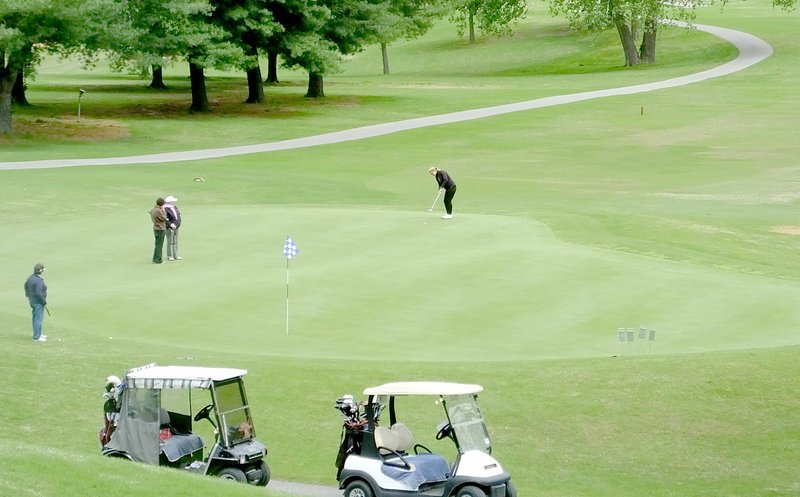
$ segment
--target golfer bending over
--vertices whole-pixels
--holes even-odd
[[[440,217],[443,219],[452,219],[452,200],[456,193],[457,188],[455,183],[447,172],[435,166],[433,166],[428,169],[429,174],[435,177],[436,180],[439,187],[440,192],[444,192],[444,197],[443,201],[447,213]]]

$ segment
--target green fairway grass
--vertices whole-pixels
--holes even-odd
[[[657,342],[643,345],[662,354],[795,344],[800,311],[791,303],[800,297],[796,283],[558,242],[542,224],[510,217],[463,214],[450,224],[427,212],[396,212],[374,208],[196,207],[189,202],[183,206],[186,219],[181,236],[184,260],[162,266],[150,264],[151,242],[147,229],[130,229],[147,221],[145,210],[63,216],[41,237],[38,226],[7,225],[21,240],[40,239],[35,259],[48,261],[47,279],[53,290],[51,326],[67,341],[143,340],[156,346],[172,344],[177,336],[189,335],[213,349],[235,355],[244,342],[271,355],[334,358],[348,355],[354,345],[340,334],[357,336],[359,349],[378,351],[396,339],[414,346],[389,349],[389,359],[455,361],[496,361],[619,354],[616,328],[646,326],[657,330]],[[31,249],[9,240],[1,246],[12,261],[31,259]],[[282,252],[284,233],[292,234],[302,253],[287,266]],[[1,295],[6,302],[17,300],[18,287],[9,284]],[[24,324],[26,307],[16,306],[12,315]],[[286,329],[287,275],[289,280],[289,334]],[[117,219],[118,227],[101,228],[107,217]],[[85,225],[98,226],[86,235]]]
[[[321,147],[167,164],[0,171],[0,337],[5,347],[0,369],[0,496],[280,495],[272,489],[250,488],[99,456],[103,378],[149,362],[245,368],[257,435],[268,446],[273,478],[336,486],[334,463],[342,424],[335,398],[392,380],[439,380],[478,383],[496,455],[523,497],[799,496],[800,421],[797,378],[800,278],[797,202],[800,177],[797,146],[799,13],[775,12],[766,0],[750,0],[702,10],[699,22],[745,30],[771,43],[774,56],[742,72],[680,88],[558,106]],[[659,39],[659,64],[625,71],[615,35],[577,35],[539,9],[512,38],[482,40],[471,48],[445,23],[423,38],[391,46],[392,75],[380,76],[378,50],[369,48],[326,79],[326,100],[304,100],[305,75],[286,71],[264,106],[246,107],[243,76],[211,70],[209,83],[213,114],[188,116],[188,85],[180,65],[168,69],[169,91],[150,97],[143,80],[102,69],[83,73],[75,62],[49,60],[29,86],[30,109],[15,109],[15,122],[26,132],[0,139],[0,161],[129,155],[267,142],[377,123],[574,92],[655,81],[716,67],[736,56],[731,46],[704,33],[669,29]],[[176,195],[184,222],[180,233],[182,261],[151,264],[153,237],[148,211],[158,196]],[[45,321],[46,344],[31,343],[30,312],[21,285],[38,261],[45,263],[51,314]],[[441,220],[442,201],[429,213],[437,185],[425,171],[433,164],[450,171],[458,185],[453,220]],[[432,440],[439,420],[409,414],[418,441],[446,453],[443,443]],[[289,264],[281,250],[288,234],[301,251]],[[89,89],[82,101],[84,122],[73,122],[78,87]],[[634,342],[618,342],[618,328],[634,329]],[[638,339],[639,326],[655,331],[654,341]]]

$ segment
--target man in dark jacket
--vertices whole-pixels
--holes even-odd
[[[41,334],[45,309],[47,302],[47,287],[41,275],[45,268],[43,264],[37,263],[34,267],[34,271],[27,279],[24,285],[25,294],[29,301],[32,311],[33,340],[37,342],[47,342],[47,336]]]

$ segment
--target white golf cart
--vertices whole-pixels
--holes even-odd
[[[119,415],[112,433],[101,433],[102,454],[150,464],[182,468],[188,471],[261,486],[266,486],[270,478],[270,471],[264,459],[267,448],[255,438],[255,432],[243,382],[246,370],[236,369],[178,366],[160,366],[152,364],[129,370],[119,389]],[[213,428],[206,428],[205,432],[213,432],[215,442],[205,459],[203,455],[204,441],[193,429],[192,421],[199,422],[206,418]]]
[[[368,396],[366,403],[356,403],[349,394],[338,399],[336,407],[342,412],[344,419],[343,436],[337,461],[339,489],[344,489],[344,497],[405,497],[416,495],[431,497],[516,497],[516,491],[508,475],[491,455],[491,441],[477,402],[477,394],[484,389],[479,385],[437,382],[398,382],[365,389],[363,393]],[[409,396],[430,396],[444,408],[446,420],[439,425],[436,440],[448,438],[455,444],[454,460],[450,462],[443,456],[432,452],[426,447],[417,443],[410,429],[397,419],[398,398]],[[389,414],[388,424],[379,417],[387,406]],[[412,399],[404,399],[403,405],[413,404]]]

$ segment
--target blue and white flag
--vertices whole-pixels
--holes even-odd
[[[291,238],[287,236],[286,242],[285,242],[283,250],[283,254],[288,258],[286,259],[291,259],[296,256],[300,252],[296,245]]]

